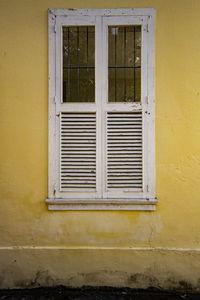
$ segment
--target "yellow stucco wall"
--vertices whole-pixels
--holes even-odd
[[[0,113],[1,133],[0,158],[1,162],[0,187],[0,235],[0,287],[16,287],[59,284],[78,285],[86,284],[97,285],[123,285],[135,287],[160,286],[164,288],[184,288],[190,286],[195,289],[199,289],[200,266],[200,94],[200,0],[105,0],[100,1],[84,0],[0,0],[0,96],[1,106]],[[154,7],[156,11],[156,138],[156,195],[159,201],[156,212],[48,212],[45,202],[47,196],[48,102],[48,35],[47,8],[80,8]]]

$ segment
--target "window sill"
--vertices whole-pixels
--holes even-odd
[[[103,199],[88,200],[84,199],[66,199],[52,198],[48,198],[47,197],[46,202],[48,206],[48,210],[52,211],[65,210],[69,211],[74,210],[80,211],[83,210],[98,210],[115,211],[113,210],[120,211],[155,211],[156,209],[156,205],[158,201],[156,198],[147,199],[111,199],[107,200]]]

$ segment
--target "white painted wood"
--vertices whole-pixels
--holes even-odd
[[[150,205],[147,199],[155,199],[155,147],[154,142],[155,138],[154,127],[154,43],[154,9],[100,9],[96,10],[90,9],[49,9],[49,16],[49,197],[47,201],[50,210],[92,210],[96,209],[115,210],[155,210],[156,199]],[[107,31],[108,25],[134,25],[137,24],[142,25],[142,88],[141,103],[108,103],[108,38]],[[95,103],[62,103],[62,26],[72,26],[95,25]],[[118,126],[120,119],[116,118],[112,124],[107,124],[107,114],[114,112],[127,113],[142,112],[142,131],[137,129],[137,122],[130,125],[128,120],[125,124],[128,131],[125,136],[132,138],[137,142],[142,135],[143,156],[139,147],[134,149],[130,145],[122,146],[118,155],[120,161],[116,162],[116,153],[117,145],[121,145],[126,129],[119,132]],[[96,113],[96,161],[92,160],[94,156],[94,150],[91,146],[94,132],[91,128],[90,123],[87,123],[87,128],[82,131],[80,119],[74,120],[73,128],[66,124],[60,125],[61,113]],[[84,156],[84,165],[76,168],[83,159],[76,144],[73,144],[69,151],[64,144],[60,145],[60,131],[70,133],[71,142],[76,140],[76,133],[81,133],[80,145],[86,149],[88,154]],[[60,174],[75,175],[78,183],[85,182],[84,188],[79,191],[73,187],[73,180],[69,191],[68,182],[60,188],[63,178]],[[112,174],[115,169],[116,179],[118,185],[117,191],[112,179],[108,190],[107,186],[107,162],[108,156],[105,149],[108,149],[110,166],[108,174]],[[90,180],[91,176],[87,176],[87,166],[94,170],[96,163],[96,187],[91,189]],[[106,133],[112,131],[112,135],[108,138],[117,142],[115,151],[106,145]],[[134,177],[135,188],[123,188],[124,176],[128,184]],[[87,200],[91,201],[93,199],[99,199],[100,203],[87,204]],[[113,198],[121,199],[121,205],[113,203]],[[143,175],[143,186],[137,185],[138,179],[141,183],[141,171]],[[135,167],[138,159],[142,159],[142,165]],[[132,202],[138,199],[138,203],[127,204],[128,197]],[[83,177],[79,176],[81,170],[85,172]],[[62,164],[60,165],[60,155],[62,151]],[[69,162],[74,162],[69,170]],[[129,163],[124,165],[123,159]],[[67,202],[59,203],[60,199]],[[136,176],[129,176],[136,172]],[[134,145],[141,146],[140,142]]]
[[[142,109],[143,130],[143,147],[142,145],[143,151],[143,192],[145,192],[148,194],[147,186],[149,185],[148,180],[148,134],[149,130],[148,125],[148,115],[147,111],[148,101],[145,100],[149,98],[148,95],[148,42],[147,44],[148,38],[147,26],[148,22],[148,16],[145,20],[145,22],[142,27],[142,64],[141,73],[142,87],[141,91]]]
[[[118,198],[104,199],[100,198],[90,199],[85,198],[81,199],[74,198],[68,199],[56,198],[58,199],[51,198],[47,198],[46,201],[47,204],[74,204],[72,203],[79,204],[89,203],[92,204],[108,204],[110,203],[114,205],[115,204],[144,204],[148,205],[153,204],[155,204],[159,201],[155,198],[137,198],[133,199],[127,198]]]
[[[143,176],[142,188],[139,188],[139,185],[135,184],[135,188],[126,187],[125,188],[126,184],[120,184],[120,181],[116,181],[121,188],[114,188],[114,185],[107,185],[108,180],[108,176],[106,175],[108,162],[110,163],[117,159],[108,159],[107,153],[104,157],[105,174],[104,179],[104,192],[103,197],[107,198],[118,197],[124,197],[124,196],[132,198],[137,197],[139,191],[146,194],[145,188],[147,180],[147,169],[145,157],[147,156],[146,152],[146,137],[145,130],[147,130],[145,122],[146,115],[144,115],[144,103],[147,96],[147,71],[148,67],[147,62],[147,37],[145,34],[148,18],[147,16],[141,18],[140,16],[132,17],[128,16],[124,17],[123,16],[117,17],[107,17],[103,16],[103,38],[104,52],[103,56],[104,60],[103,68],[104,66],[103,89],[104,92],[102,101],[104,104],[103,108],[104,110],[104,120],[105,126],[103,131],[105,135],[104,140],[104,145],[105,149],[109,149],[107,146],[106,142],[109,138],[107,140],[106,134],[109,130],[109,125],[107,122],[107,114],[114,112],[125,112],[142,111],[143,119],[142,117],[143,123],[142,145],[143,151]],[[108,25],[131,25],[142,25],[142,54],[141,61],[142,59],[141,82],[142,89],[141,92],[141,103],[132,105],[131,103],[120,103],[114,104],[108,103]],[[119,143],[123,141],[122,133],[119,134],[118,140],[116,139]],[[129,162],[134,161],[130,154],[126,161]],[[116,125],[122,119],[120,118],[116,120]],[[129,118],[125,124],[129,125]],[[127,141],[129,138],[127,134]],[[130,134],[130,136],[130,141],[132,138]]]
[[[58,205],[48,205],[48,210],[53,211],[75,211],[73,210],[80,211],[86,211],[84,210],[91,211],[137,211],[155,211],[156,209],[156,205],[135,204],[117,205],[107,204],[109,205],[99,204],[93,204],[95,205],[89,204],[81,204],[77,205],[73,204],[65,205],[60,204]]]
[[[146,21],[148,17],[146,16],[140,17],[142,16],[131,16],[127,15],[129,16],[103,16],[104,24],[106,24],[108,26],[112,26],[129,25],[142,25],[146,24]]]
[[[128,112],[137,111],[141,111],[142,109],[142,104],[140,103],[111,103],[113,102],[107,103],[107,100],[108,96],[106,95],[103,102],[104,106],[104,111],[110,111],[108,112],[115,111]],[[107,85],[107,83],[105,87],[106,89],[104,92],[107,93]],[[107,74],[107,71],[103,72]],[[105,101],[106,98],[106,103]],[[106,76],[105,78],[107,78]]]
[[[61,127],[61,113],[80,112],[88,116],[88,113],[95,113],[97,116],[97,107],[96,103],[86,103],[82,104],[78,103],[73,104],[71,103],[62,103],[62,27],[69,25],[71,26],[76,25],[96,25],[96,17],[83,17],[79,16],[78,18],[57,16],[54,19],[54,25],[56,38],[54,44],[55,50],[50,49],[49,51],[54,53],[53,54],[55,62],[55,84],[54,82],[55,90],[54,97],[56,104],[56,112],[54,112],[55,121],[56,125],[54,126],[55,134],[54,146],[56,150],[54,155],[49,159],[54,161],[54,169],[51,176],[54,178],[54,188],[52,196],[56,197],[67,198],[73,197],[80,198],[85,197],[92,198],[100,196],[97,190],[96,182],[93,177],[87,178],[76,177],[76,180],[71,180],[66,172],[66,168],[62,169],[70,164],[73,164],[73,168],[81,164],[82,169],[89,169],[93,172],[96,161],[96,153],[89,152],[86,156],[83,151],[78,154],[66,152],[66,148],[64,145],[64,141],[77,141],[77,136],[75,132],[71,132],[69,128],[72,124],[71,122],[67,125],[63,123]],[[81,147],[87,143],[88,147],[95,138],[94,131],[91,131],[92,126],[91,122],[83,123],[91,133],[84,133],[79,130],[80,135],[79,140],[82,141]],[[82,125],[83,120],[81,120],[74,118],[73,120],[80,129]],[[70,138],[65,135],[65,132],[70,132]],[[64,179],[66,174],[68,180]],[[97,178],[100,177],[95,172]],[[95,136],[96,134],[96,127],[95,129]],[[84,189],[82,187],[84,182]],[[60,138],[62,134],[62,138]]]
[[[136,199],[132,200],[128,199],[111,199],[107,200],[103,199],[97,199],[88,201],[88,199],[82,199],[81,201],[78,199],[73,199],[69,200],[63,199],[47,199],[46,201],[48,205],[48,209],[51,210],[106,210],[125,210],[129,211],[133,210],[144,211],[153,211],[156,209],[157,199]]]
[[[80,112],[97,112],[97,108],[96,103],[76,103],[75,105],[70,103],[61,103],[57,102],[56,105],[56,114],[59,114],[61,112],[75,112],[73,111]],[[75,108],[76,105],[76,110]]]
[[[97,198],[102,196],[103,174],[102,176],[103,170],[102,160],[103,152],[104,152],[102,146],[102,125],[103,127],[102,120],[102,63],[103,59],[102,54],[102,19],[100,16],[96,16],[95,39],[95,63],[96,61],[95,67],[96,65],[95,72],[95,96],[97,107],[96,119],[97,121],[96,126],[97,124],[97,138],[96,142],[97,144],[96,151],[96,155],[97,161],[96,159],[97,171]]]
[[[49,13],[48,17],[49,29],[49,33],[48,31],[49,37],[49,120],[48,129],[49,133],[48,137],[49,141],[48,152],[48,193],[49,197],[53,197],[55,196],[55,192],[56,176],[55,178],[56,162],[55,158],[56,156],[56,141],[55,137],[56,123],[56,110],[54,98],[55,98],[55,45],[56,45],[55,41],[56,35],[54,30],[55,22],[55,15],[50,12]]]
[[[93,16],[91,15],[98,16],[150,16],[154,17],[155,9],[153,8],[131,8],[111,9],[73,9],[75,8],[67,9],[59,9],[51,8],[50,10],[49,8],[49,13],[58,16]]]
[[[149,120],[148,126],[149,130],[148,135],[148,165],[147,163],[148,169],[148,186],[149,194],[151,197],[155,197],[155,85],[154,81],[155,75],[155,33],[154,35],[155,29],[155,13],[153,10],[152,13],[148,18],[148,74],[148,81],[147,85],[149,102],[148,107],[148,122]]]

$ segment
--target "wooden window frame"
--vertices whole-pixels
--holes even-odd
[[[49,210],[143,210],[152,211],[156,209],[157,200],[155,197],[155,131],[154,127],[155,123],[154,110],[154,87],[155,33],[155,13],[153,8],[142,8],[140,9],[49,9],[48,19],[49,17],[49,130],[48,185],[48,197],[46,201]],[[142,66],[142,90],[141,103],[126,103],[126,111],[141,110],[143,115],[143,169],[144,183],[142,192],[134,192],[127,199],[123,194],[112,197],[99,197],[92,194],[88,197],[84,197],[84,191],[80,197],[76,197],[76,193],[67,198],[59,189],[59,145],[59,116],[60,112],[65,111],[74,112],[73,104],[62,103],[62,84],[62,73],[61,30],[63,25],[96,25],[95,34],[95,65],[99,67],[95,69],[95,78],[96,84],[95,97],[97,107],[102,105],[102,100],[107,98],[108,83],[107,82],[107,68],[108,44],[106,34],[103,34],[107,25],[122,25],[141,24],[143,37],[142,42],[143,59]],[[105,181],[105,172],[101,170],[102,176],[97,183],[102,186]],[[100,166],[101,160],[99,150],[97,146],[97,166]],[[91,103],[84,103],[84,110],[87,111],[87,106],[91,108]],[[103,103],[112,107],[111,111],[115,111],[115,103],[109,104]],[[106,130],[102,126],[106,123],[104,118],[100,130]],[[81,104],[79,104],[77,111],[81,111]],[[101,85],[97,83],[101,80]],[[121,105],[122,111],[125,109]],[[104,17],[113,17],[107,19]],[[97,35],[102,38],[96,38]],[[125,17],[127,21],[124,23]],[[98,134],[97,138],[102,134]],[[104,49],[102,51],[97,49]]]

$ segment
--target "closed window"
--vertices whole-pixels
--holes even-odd
[[[155,183],[154,132],[154,9],[73,10],[61,9],[49,10],[49,193],[47,201],[49,210],[155,210]]]

